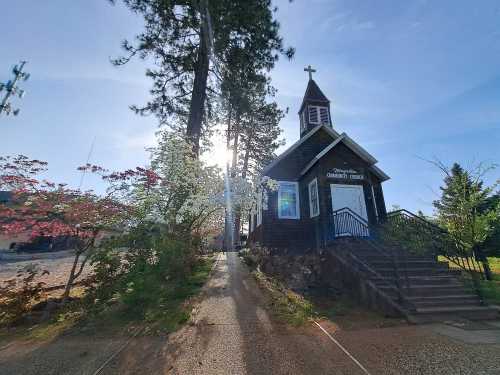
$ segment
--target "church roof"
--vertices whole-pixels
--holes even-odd
[[[303,137],[298,140],[285,151],[271,162],[271,163],[264,168],[261,175],[264,175],[277,164],[284,159],[293,152],[301,145],[313,135],[321,129],[325,130],[333,139],[336,139],[341,135],[330,127],[323,125],[318,125],[310,131]]]
[[[391,178],[375,165],[379,161],[345,133],[340,134],[328,126],[324,125],[318,125],[303,137],[296,142],[264,168],[262,172],[262,176],[266,175],[267,173],[279,163],[293,153],[310,138],[322,128],[332,139],[332,142],[321,151],[303,168],[298,177],[302,177],[309,170],[323,157],[338,144],[342,143],[356,154],[369,165],[369,170],[379,178],[382,182],[390,179]]]
[[[342,133],[339,137],[328,146],[315,156],[306,166],[302,171],[300,176],[302,176],[320,160],[324,156],[332,149],[340,143],[344,144],[362,159],[370,165],[370,170],[376,175],[383,181],[390,179],[390,177],[384,173],[381,169],[375,166],[377,160],[361,146],[349,137],[346,133]]]
[[[319,87],[313,79],[310,79],[307,86],[306,90],[300,110],[302,110],[303,107],[306,101],[310,101],[319,102],[329,103],[330,102],[323,93]]]

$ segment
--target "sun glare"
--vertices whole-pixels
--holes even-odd
[[[211,150],[203,155],[202,158],[208,165],[216,165],[220,168],[224,169],[226,167],[226,163],[231,161],[232,155],[231,151],[226,149],[225,140],[220,136],[214,136],[212,140],[213,146]]]

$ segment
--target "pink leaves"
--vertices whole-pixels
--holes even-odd
[[[102,176],[104,180],[107,180],[111,182],[123,182],[128,181],[133,183],[142,184],[148,189],[158,184],[161,179],[161,177],[152,170],[140,167],[136,167],[135,169],[130,169],[120,172],[114,172],[110,174]]]
[[[97,173],[102,174],[108,172],[108,170],[102,167],[95,165],[93,165],[88,163],[83,166],[78,167],[77,170],[80,171],[85,171],[93,173]]]
[[[13,235],[20,234],[29,234],[32,238],[42,236],[46,237],[75,236],[82,238],[91,238],[101,230],[122,222],[130,215],[130,209],[116,199],[109,197],[101,197],[89,191],[83,192],[79,190],[68,188],[66,184],[58,184],[45,180],[39,181],[31,176],[44,169],[47,163],[36,160],[31,160],[24,156],[13,157],[0,157],[0,188],[7,187],[10,192],[11,199],[5,204],[0,204],[0,233]],[[107,169],[97,166],[88,164],[78,169],[82,171],[89,171],[93,173],[106,173]],[[145,174],[146,170],[140,170],[126,174],[132,176]]]

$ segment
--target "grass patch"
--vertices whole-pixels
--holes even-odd
[[[500,280],[497,275],[497,280],[487,281],[481,281],[481,289],[483,296],[488,303],[500,305]]]
[[[0,330],[0,344],[14,340],[29,340],[50,341],[67,332],[91,335],[113,335],[142,327],[145,334],[152,334],[173,332],[189,320],[192,307],[193,297],[198,294],[208,277],[214,261],[214,257],[201,257],[195,263],[190,274],[180,280],[160,280],[154,290],[145,300],[148,304],[142,305],[131,305],[125,302],[117,296],[112,301],[92,303],[87,296],[73,300],[52,315],[51,319],[38,324],[26,324],[16,327],[5,327]]]
[[[312,304],[302,296],[284,287],[284,285],[278,281],[268,276],[257,270],[254,270],[253,274],[259,285],[271,299],[271,311],[278,319],[294,326],[301,326],[310,320],[315,314]]]
[[[488,257],[488,261],[492,274],[493,280],[489,281],[485,280],[480,281],[481,291],[487,303],[500,305],[500,257]],[[448,263],[451,269],[460,269],[457,265],[449,261]],[[472,289],[472,286],[468,280],[465,280],[466,284]],[[439,259],[441,261],[447,261],[445,257],[440,256]]]
[[[500,257],[489,257],[488,260],[493,276],[493,280],[489,281],[485,280],[481,281],[481,289],[484,297],[488,303],[500,305]]]
[[[156,333],[164,333],[173,332],[189,320],[193,297],[198,294],[208,278],[210,271],[215,260],[213,257],[201,257],[195,263],[189,275],[178,279],[159,279],[153,273],[151,280],[146,279],[141,285],[137,280],[134,285],[130,287],[131,293],[117,297],[123,303],[120,314],[111,312],[111,319],[119,319],[123,322],[139,322],[145,324],[147,332]]]
[[[500,257],[488,257],[488,261],[492,272],[497,280],[500,280]]]

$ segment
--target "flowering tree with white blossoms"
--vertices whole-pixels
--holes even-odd
[[[182,234],[206,232],[208,227],[220,226],[223,219],[224,211],[224,182],[221,175],[221,170],[216,167],[206,166],[202,160],[193,157],[191,145],[179,134],[165,131],[159,134],[159,143],[157,147],[151,149],[152,157],[151,168],[160,178],[162,182],[146,193],[135,189],[136,194],[143,196],[149,201],[146,206],[148,210],[147,215],[151,220],[164,224],[167,232],[175,234]]]

